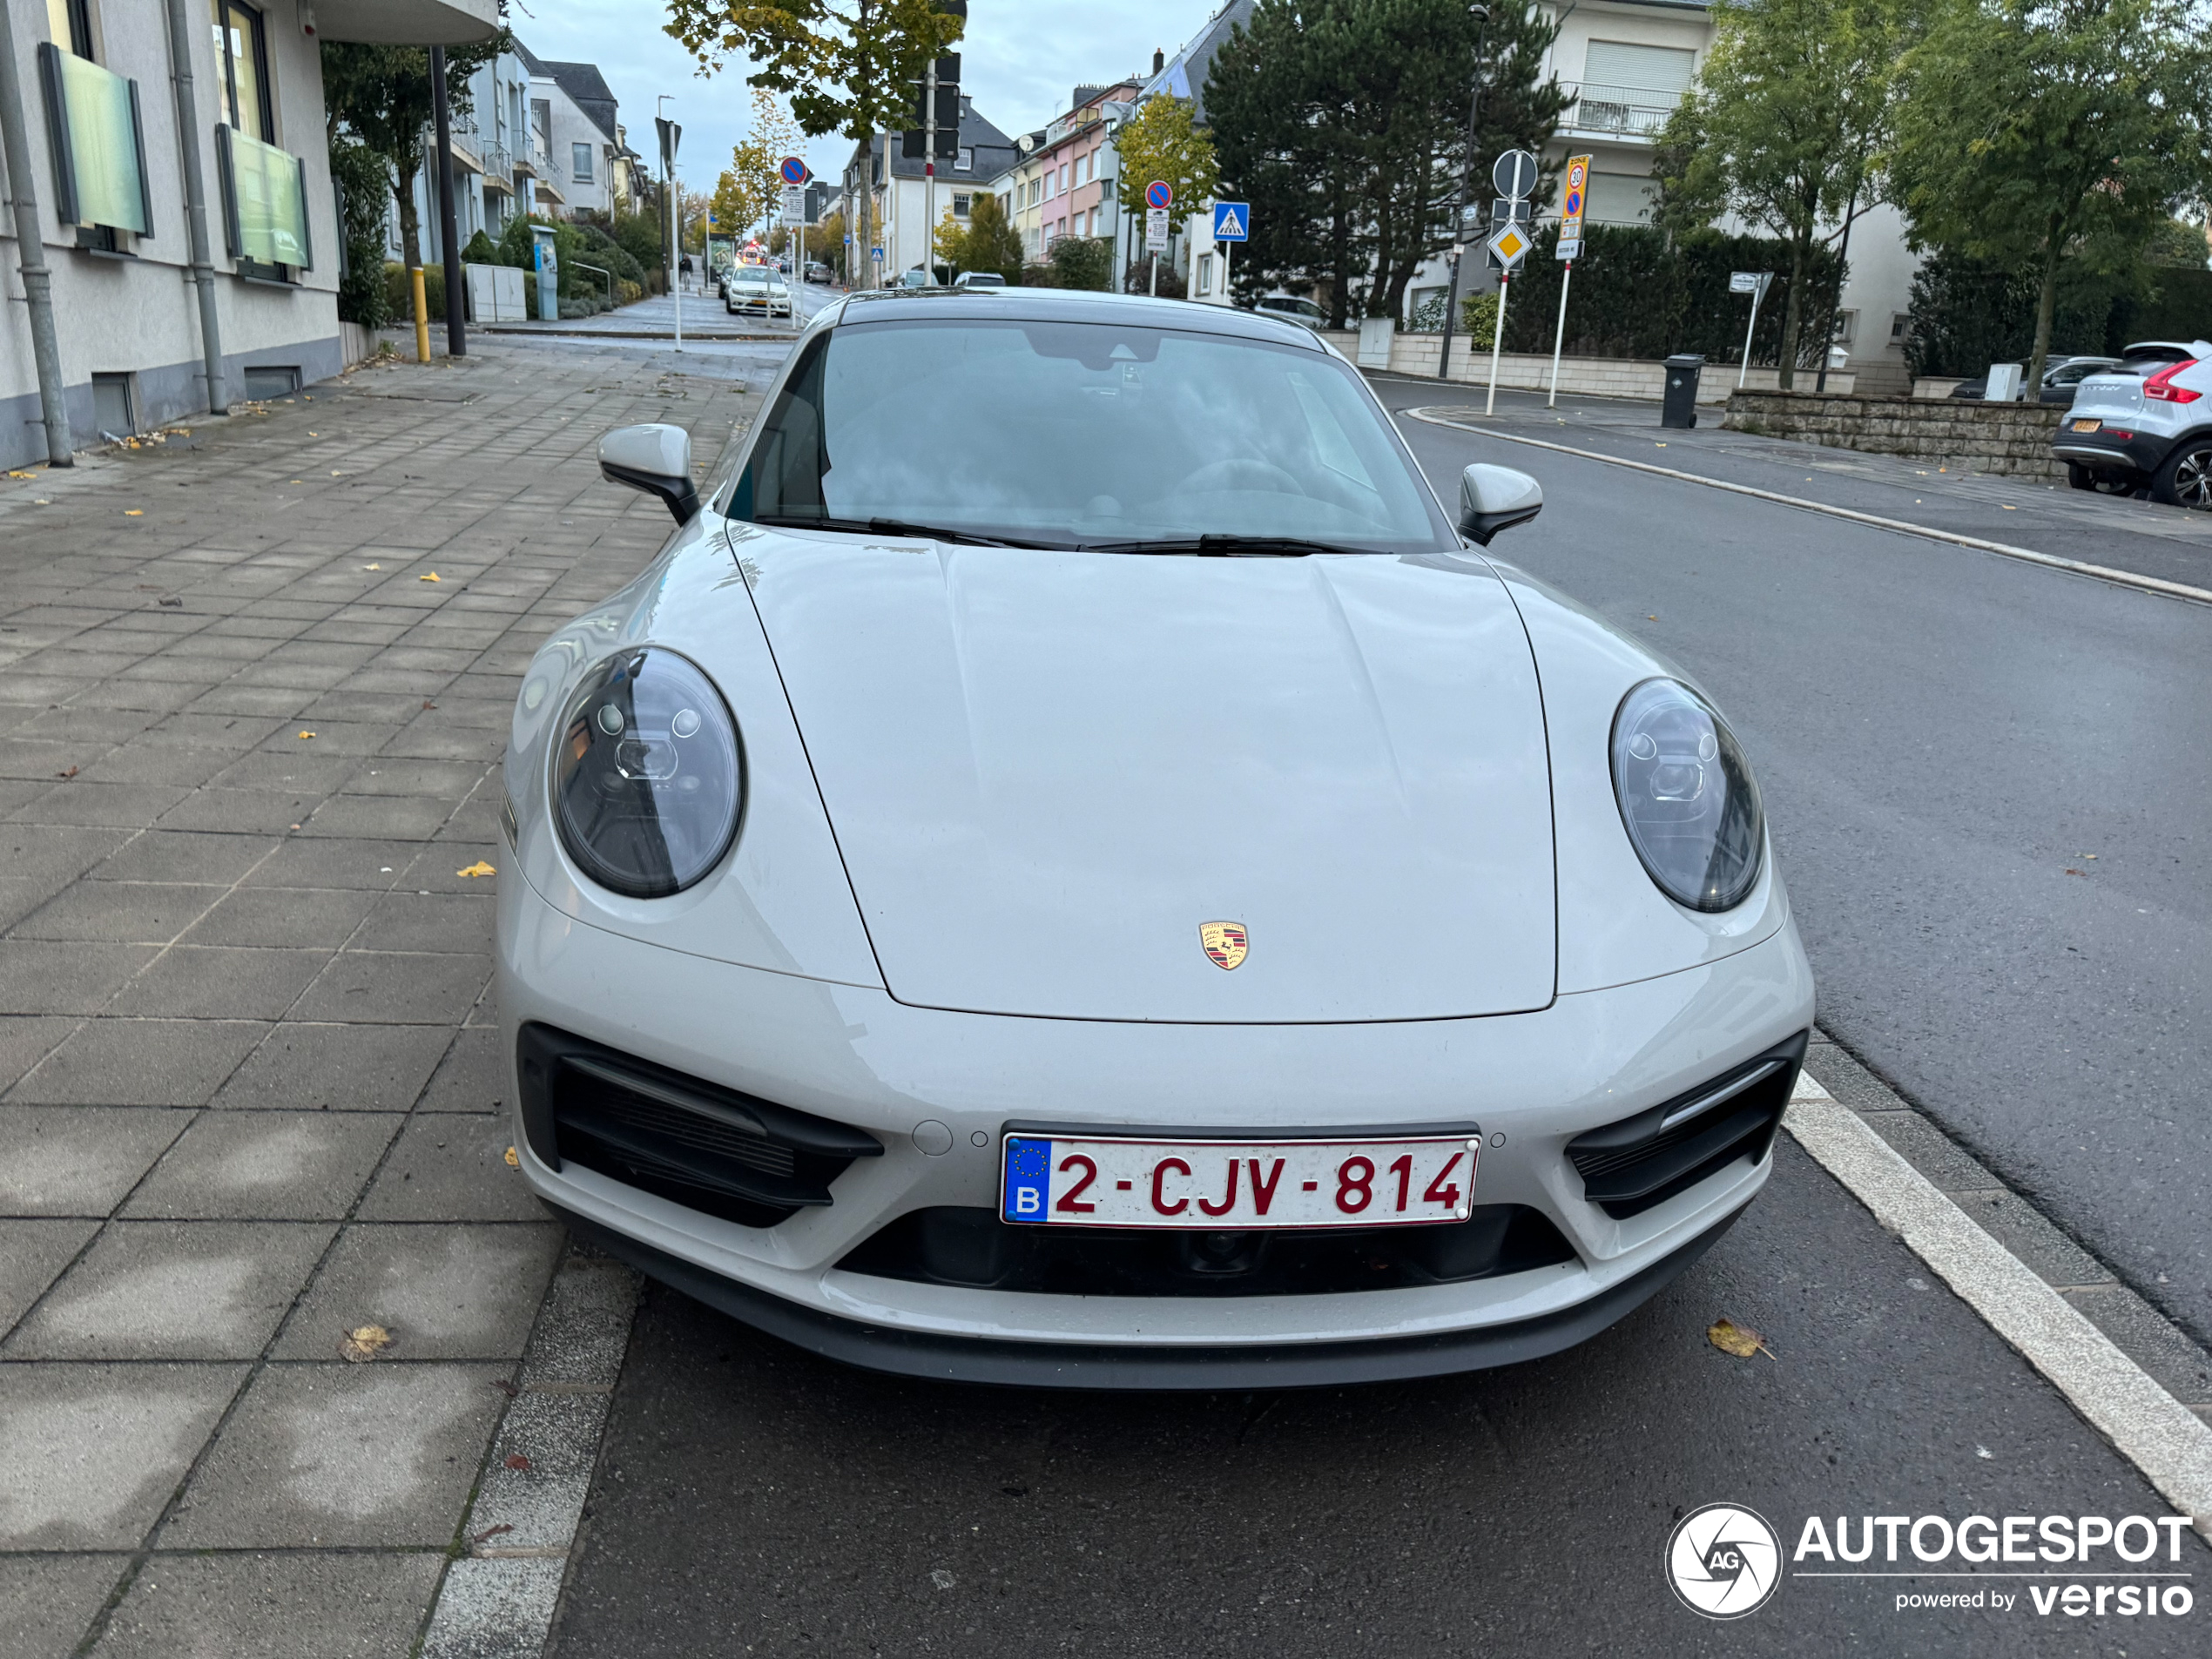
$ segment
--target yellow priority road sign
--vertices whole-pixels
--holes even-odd
[[[1524,259],[1533,244],[1530,237],[1515,224],[1508,223],[1490,238],[1487,244],[1488,249],[1507,270],[1513,269]]]

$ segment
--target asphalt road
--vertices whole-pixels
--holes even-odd
[[[1809,1515],[2165,1514],[2168,1508],[2047,1386],[1784,1137],[1770,1191],[1683,1279],[1595,1341],[1535,1366],[1416,1384],[1281,1394],[1157,1397],[1042,1394],[889,1380],[815,1360],[656,1285],[640,1313],[552,1649],[562,1657],[717,1653],[1337,1655],[1493,1652],[2161,1654],[2200,1651],[2212,1554],[2184,1544],[2197,1611],[2173,1622],[2038,1615],[2018,1580],[2013,1608],[1899,1611],[1898,1594],[1955,1587],[1940,1581],[1784,1579],[1772,1604],[1738,1624],[1709,1624],[1674,1602],[1660,1565],[1676,1518],[1709,1501],[1748,1503],[1793,1542]],[[1759,769],[1832,1030],[2202,1332],[2207,1325],[2207,1223],[2195,1183],[2212,1132],[2190,1104],[2200,1060],[2207,899],[2188,857],[2208,765],[2202,726],[2212,611],[1465,433],[1413,426],[1409,435],[1448,496],[1467,460],[1524,466],[1547,486],[1546,516],[1497,548],[1669,651],[1728,709]],[[1703,1334],[1723,1314],[1764,1332],[1774,1357],[1728,1358]],[[1711,448],[1701,468],[1794,463]],[[1611,406],[1622,454],[1645,442]],[[1897,487],[1838,474],[1837,490]],[[1418,385],[1392,401],[1447,401]]]
[[[2203,1341],[2212,1332],[2212,1210],[2202,1199],[2212,1143],[2205,1079],[2212,1074],[2212,888],[2204,872],[2212,756],[2212,609],[1530,447],[1406,420],[1408,441],[1448,501],[1462,466],[1478,459],[1526,469],[1546,488],[1545,515],[1493,548],[1669,655],[1715,696],[1751,755],[1820,991],[1822,1025]],[[1909,519],[1905,464],[1719,434],[1660,431],[1655,408],[1613,403],[1561,428],[1538,398],[1501,399],[1498,428]],[[1955,522],[1978,500],[1975,534],[2121,568],[2206,580],[2205,521],[2177,509],[1981,478],[1943,503]],[[1393,408],[1453,402],[1431,383],[1390,381],[1377,387]],[[2082,513],[2106,513],[2114,526],[2085,547]]]

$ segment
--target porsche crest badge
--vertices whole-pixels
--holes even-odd
[[[1202,946],[1208,958],[1224,970],[1234,970],[1244,960],[1248,950],[1248,936],[1244,924],[1234,921],[1210,921],[1201,925],[1199,931]]]

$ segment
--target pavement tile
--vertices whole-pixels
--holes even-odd
[[[501,840],[500,806],[502,796],[497,785],[493,785],[458,808],[437,833],[435,840],[447,843],[486,845]]]
[[[2186,1406],[2212,1405],[2212,1359],[2133,1291],[2119,1285],[2067,1291],[2064,1298],[2083,1313],[2168,1393]]]
[[[566,1237],[559,1224],[348,1224],[316,1280],[279,1338],[273,1355],[282,1360],[330,1358],[345,1332],[372,1321],[395,1334],[390,1356],[398,1359],[515,1359],[523,1352],[538,1302]]]
[[[7,1330],[21,1318],[99,1228],[101,1223],[93,1219],[0,1219],[0,1332]]]
[[[611,1402],[610,1394],[525,1393],[512,1402],[501,1423],[469,1522],[472,1536],[499,1526],[511,1529],[486,1542],[485,1554],[498,1554],[512,1549],[566,1549],[573,1538],[584,1506],[598,1453],[600,1435]],[[519,1470],[508,1465],[509,1456],[520,1456],[528,1466]]]
[[[477,763],[378,757],[355,771],[344,785],[342,792],[349,794],[427,795],[454,802],[463,799],[484,780],[489,769]]]
[[[37,799],[10,813],[11,821],[61,826],[137,829],[149,824],[183,799],[186,792],[179,786],[148,783],[99,782],[78,777],[42,792]]]
[[[1908,1110],[1866,1111],[1863,1119],[1893,1148],[1939,1189],[1950,1194],[1991,1187],[1996,1178],[1919,1113]]]
[[[161,829],[206,830],[271,837],[287,835],[306,822],[323,797],[313,792],[288,793],[280,792],[204,788],[185,796],[158,821]]]
[[[347,1217],[402,1121],[399,1114],[317,1111],[210,1112],[197,1117],[132,1195],[121,1213],[130,1218],[335,1220]]]
[[[314,700],[318,693],[308,689],[227,682],[199,694],[185,705],[191,711],[265,717],[282,720],[289,719]]]
[[[1954,1201],[2011,1252],[2051,1285],[2063,1288],[2111,1283],[2113,1274],[2023,1200],[2006,1190],[1954,1194]]]
[[[157,949],[149,946],[114,943],[71,943],[15,938],[0,941],[0,1015],[91,1015],[99,1012],[133,974],[153,959]]]
[[[505,1157],[513,1139],[506,1116],[417,1115],[409,1121],[377,1175],[357,1215],[361,1221],[533,1221],[546,1218],[547,1211]]]
[[[567,1564],[565,1558],[463,1558],[449,1566],[435,1617],[421,1649],[421,1659],[536,1659],[542,1653],[558,1599]]]
[[[445,678],[413,671],[383,671],[363,669],[311,704],[303,715],[309,719],[339,720],[348,719],[398,725],[413,718],[425,699],[435,696],[442,688]]]
[[[73,1554],[64,1555],[0,1557],[0,1638],[4,1638],[9,1659],[68,1659],[74,1652],[91,1619],[105,1602],[130,1561],[123,1554]]]
[[[341,951],[297,1005],[295,1015],[300,1020],[360,1022],[451,1024],[466,1016],[491,976],[489,955],[367,952],[350,949]]]
[[[0,825],[0,865],[13,880],[30,881],[51,880],[56,890],[97,864],[131,838],[124,832],[111,830],[86,830],[70,827]]]
[[[128,844],[98,865],[94,876],[98,880],[232,885],[245,877],[274,851],[278,844],[272,836],[185,831],[150,830],[133,838]]]
[[[590,1258],[571,1249],[552,1279],[533,1332],[521,1377],[524,1388],[555,1386],[614,1387],[620,1376],[642,1280],[631,1268],[610,1259]]]
[[[509,1076],[502,1035],[495,1028],[469,1028],[457,1033],[418,1103],[418,1111],[435,1113],[488,1113],[500,1111],[507,1096]]]
[[[341,786],[363,764],[358,757],[313,752],[311,744],[302,744],[295,750],[256,750],[230,762],[210,781],[220,787],[250,789],[321,798]]]
[[[221,1109],[327,1109],[341,1111],[396,1111],[408,1109],[420,1095],[451,1037],[444,1025],[313,1023],[293,1020],[271,1028],[267,1038],[226,1082],[212,1103]]]
[[[375,840],[295,838],[288,840],[246,883],[247,887],[388,888],[395,884],[398,873],[407,867],[408,848]]]
[[[354,949],[381,951],[489,954],[493,947],[496,900],[488,894],[442,893],[427,894],[401,889],[381,897],[350,943]]]
[[[170,1109],[83,1106],[10,1106],[0,1109],[0,1215],[102,1217],[114,1211],[190,1122],[191,1113]]]
[[[250,1359],[260,1354],[335,1231],[331,1224],[277,1222],[114,1222],[0,1348],[4,1359]]]
[[[424,725],[425,715],[402,730],[381,752],[388,756],[430,759],[451,759],[493,763],[503,754],[506,747],[506,732],[469,728]]]
[[[113,1615],[92,1659],[381,1659],[407,1654],[437,1590],[442,1560],[435,1551],[289,1551],[279,1554],[157,1554],[149,1559]]]
[[[326,799],[301,825],[303,833],[312,836],[381,839],[396,841],[417,842],[429,839],[445,822],[453,810],[451,802],[428,796],[339,795]]]
[[[251,750],[286,724],[261,717],[233,714],[199,713],[185,711],[172,714],[148,729],[145,741],[158,745],[173,745],[236,752]]]
[[[192,927],[185,938],[190,944],[336,948],[349,940],[380,897],[374,890],[337,888],[242,887],[231,891]]]
[[[244,1365],[57,1365],[0,1366],[0,1550],[126,1549],[137,1548],[177,1487],[246,1374]]]
[[[320,720],[312,726],[290,726],[272,734],[261,746],[271,752],[284,752],[295,745],[313,745],[318,753],[359,757],[376,754],[395,734],[398,724],[365,723]],[[300,730],[311,730],[314,736],[302,740],[296,735]]]
[[[489,863],[496,873],[511,853],[502,840],[489,839],[480,842],[455,841],[441,842],[418,854],[393,885],[403,891],[486,893],[493,890],[486,878],[462,873],[481,863]]]
[[[115,999],[109,1011],[116,1015],[200,1018],[277,1020],[294,1003],[331,957],[328,950],[180,945],[165,951]]]
[[[158,1541],[164,1548],[445,1547],[453,1539],[484,1447],[506,1399],[492,1385],[503,1368],[489,1366],[339,1363],[273,1366],[258,1374],[220,1440],[200,1467]]]
[[[0,1089],[12,1083],[76,1029],[80,1022],[66,1016],[0,1016]]]
[[[270,1028],[260,1022],[141,1019],[97,1019],[88,1022],[11,1089],[6,1099],[27,1103],[196,1106],[204,1104]]]
[[[80,880],[14,925],[10,931],[16,938],[68,941],[165,944],[173,940],[222,897],[226,888],[212,885],[140,883]]]

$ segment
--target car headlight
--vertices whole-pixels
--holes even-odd
[[[1699,912],[1721,912],[1742,903],[1759,876],[1764,848],[1763,807],[1750,767],[1728,726],[1698,693],[1674,680],[1655,678],[1632,688],[1617,710],[1611,733],[1611,768],[1616,799],[1629,839],[1652,880],[1675,901]]]
[[[738,830],[745,788],[743,756],[734,721],[711,681],[691,662],[663,648],[643,648],[620,653],[594,667],[568,705],[555,759],[554,805],[562,842],[592,880],[626,896],[646,898],[674,894],[700,880],[724,858]]]

